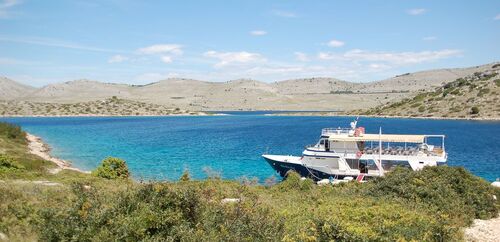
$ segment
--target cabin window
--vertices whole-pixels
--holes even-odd
[[[324,145],[325,144],[325,140],[323,139],[320,140],[320,145]]]

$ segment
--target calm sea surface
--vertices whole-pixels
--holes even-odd
[[[262,153],[300,155],[305,145],[315,143],[319,137],[322,127],[347,127],[352,117],[300,117],[264,116],[262,112],[257,113],[245,112],[226,116],[170,117],[116,117],[40,118],[1,118],[0,120],[18,124],[29,132],[41,137],[51,145],[53,155],[73,162],[73,166],[86,170],[94,169],[105,157],[113,156],[125,159],[135,179],[177,180],[186,168],[194,178],[205,178],[207,168],[220,173],[225,179],[237,179],[243,177],[257,177],[261,181],[275,174],[273,170],[261,157]],[[475,174],[491,181],[500,176],[500,122],[404,119],[362,118],[357,126],[363,126],[371,133],[377,133],[380,126],[384,133],[434,134],[443,134],[447,135],[446,146],[449,155],[448,164],[452,166],[463,166]]]

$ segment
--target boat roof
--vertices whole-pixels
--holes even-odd
[[[336,135],[330,135],[329,138],[330,141],[341,141],[348,142],[369,141],[396,142],[419,143],[424,143],[424,140],[427,135],[412,135],[390,134],[365,134],[362,136]]]

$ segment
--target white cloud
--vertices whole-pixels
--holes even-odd
[[[333,54],[325,52],[319,52],[318,55],[318,59],[323,60],[327,60],[338,59],[342,56],[335,54]]]
[[[182,46],[177,44],[158,44],[150,46],[146,47],[140,48],[136,51],[140,54],[150,55],[159,54],[172,53],[170,54],[180,55],[183,53],[182,48]]]
[[[451,57],[455,57],[461,55],[462,51],[461,50],[447,49],[436,51],[405,52],[395,52],[373,51],[367,51],[358,49],[354,49],[346,52],[342,54],[321,52],[318,54],[318,58],[322,60],[340,60],[357,62],[361,61],[370,62],[384,62],[389,63],[394,65],[415,64],[437,60]]]
[[[230,65],[238,65],[250,63],[261,63],[267,60],[261,55],[257,53],[252,53],[244,51],[238,52],[222,52],[212,51],[208,51],[204,53],[205,58],[206,57],[218,59],[219,61],[214,67],[218,68]]]
[[[327,45],[331,47],[340,47],[345,45],[345,43],[341,41],[337,40],[332,40],[328,42]]]
[[[28,44],[45,46],[61,48],[80,50],[98,52],[109,52],[113,53],[120,52],[125,52],[125,51],[109,49],[95,47],[82,45],[77,43],[69,42],[62,40],[48,38],[38,37],[26,37],[28,36],[20,37],[4,36],[0,36],[0,41]]]
[[[129,58],[125,56],[121,55],[115,55],[111,57],[108,61],[108,63],[118,63],[123,62],[129,60]]]
[[[146,47],[140,48],[135,52],[141,55],[153,55],[157,56],[160,55],[160,60],[165,63],[169,63],[173,62],[173,56],[179,56],[183,54],[182,45],[176,44],[158,44],[149,46]]]
[[[162,56],[161,59],[162,62],[167,63],[171,63],[173,61],[172,58],[173,57],[167,56]]]
[[[297,60],[302,62],[306,62],[310,60],[307,54],[306,54],[302,52],[294,52],[295,58]]]
[[[262,36],[267,34],[267,32],[263,30],[254,30],[250,32],[251,35],[256,36]]]
[[[295,18],[299,16],[295,13],[290,11],[280,10],[274,10],[273,13],[275,16],[287,18]]]
[[[422,39],[422,40],[427,41],[433,41],[437,39],[437,37],[433,36],[427,36],[423,38]]]
[[[494,18],[494,20],[500,20],[500,14],[497,14]]]
[[[10,8],[21,3],[21,1],[17,0],[2,0],[4,1],[0,1],[0,18],[9,18],[11,15]]]
[[[416,9],[411,9],[407,10],[407,13],[411,15],[421,15],[427,12],[427,10],[423,8],[414,8]]]

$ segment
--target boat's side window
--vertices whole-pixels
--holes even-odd
[[[324,145],[325,144],[325,140],[323,139],[320,140],[320,145]]]

